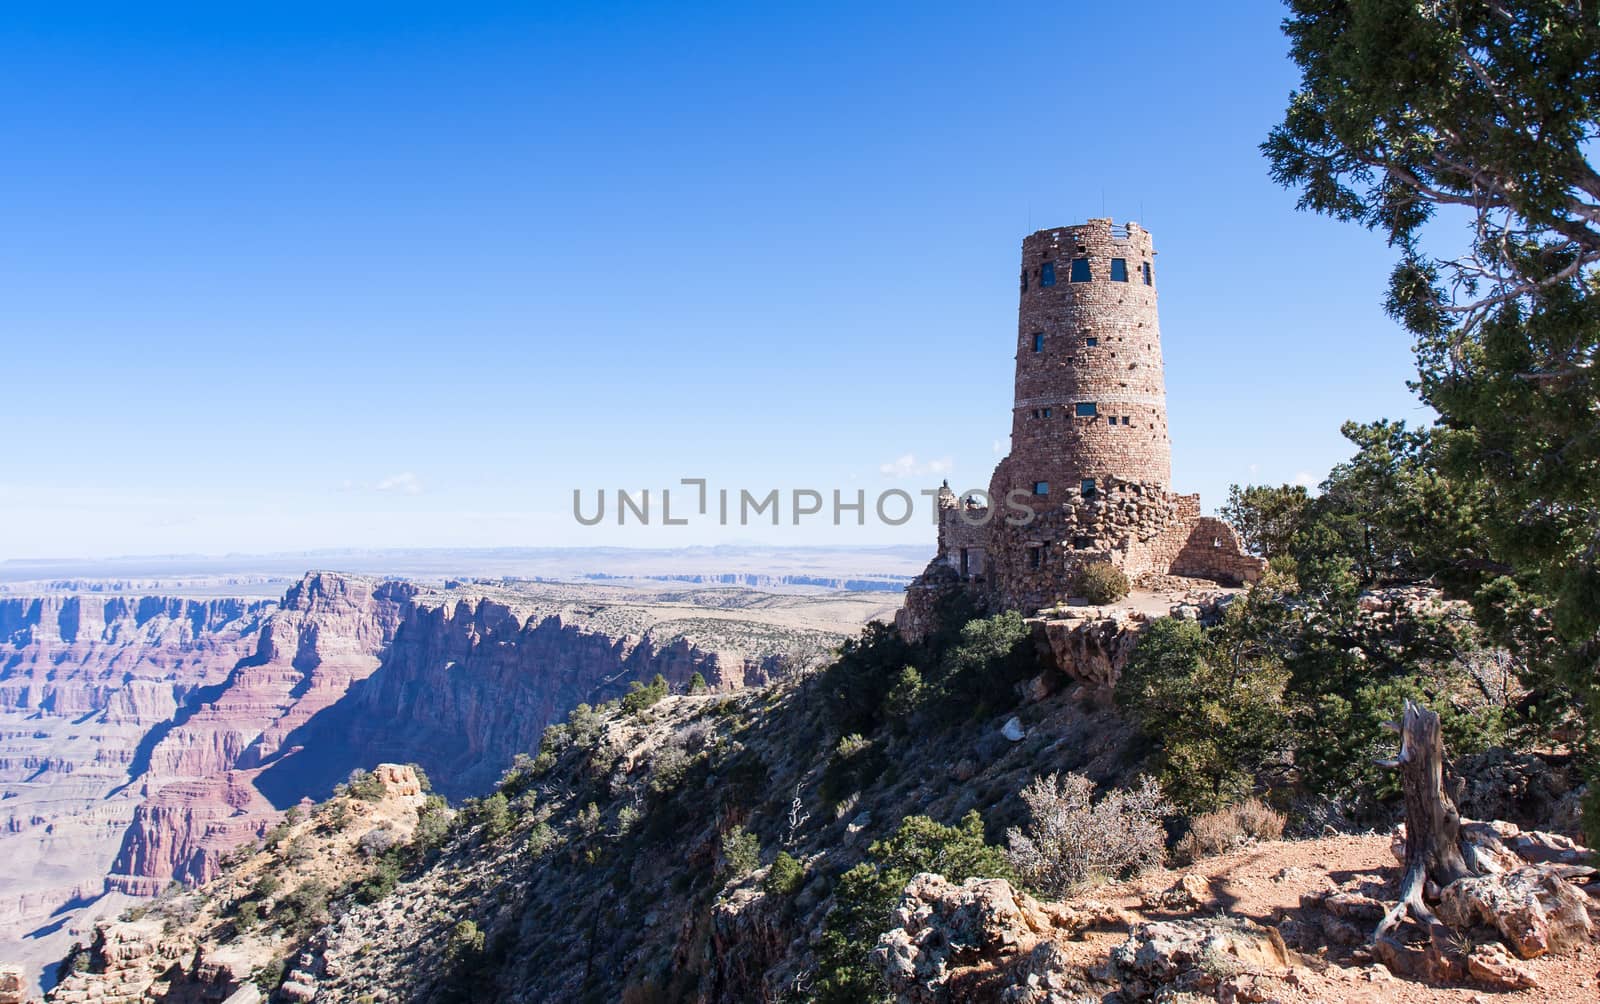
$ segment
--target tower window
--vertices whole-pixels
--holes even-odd
[[[1097,405],[1093,402],[1080,402],[1075,404],[1075,415],[1078,417],[1085,417],[1092,418],[1097,416]]]
[[[1026,292],[1028,288],[1028,273],[1025,267],[1020,272],[1020,285],[1021,291]]]
[[[1097,487],[1094,479],[1083,479],[1080,483],[1080,492],[1086,498],[1093,498],[1097,493]]]
[[[1052,416],[1052,409],[1048,407],[1043,409],[1042,410],[1042,417],[1047,419]]]
[[[1048,495],[1048,482],[1044,481],[1039,481],[1034,483],[1033,488],[1033,494],[1040,496],[1044,496]]]
[[[1146,261],[1142,263],[1142,271],[1143,281],[1145,285],[1152,285],[1152,267],[1150,262]]]
[[[1110,277],[1112,281],[1121,282],[1125,283],[1129,281],[1126,258],[1113,258],[1111,262]]]
[[[1073,539],[1073,547],[1078,550],[1087,550],[1093,548],[1093,538],[1086,536],[1075,536]]]
[[[1033,351],[1036,353],[1042,352],[1044,345],[1044,333],[1040,332],[1035,332],[1032,337]]]
[[[1040,287],[1049,287],[1055,285],[1055,270],[1053,261],[1047,261],[1042,264],[1040,272]]]
[[[1075,283],[1091,282],[1091,276],[1088,258],[1076,258],[1072,260],[1071,267],[1070,281]]]
[[[1043,548],[1037,545],[1028,547],[1028,558],[1029,568],[1036,571],[1042,567]]]
[[[1098,338],[1093,336],[1086,338],[1085,343],[1086,347],[1096,347],[1098,344]]]

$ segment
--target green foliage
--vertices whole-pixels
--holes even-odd
[[[687,689],[687,693],[691,695],[698,695],[707,693],[709,689],[707,682],[702,673],[696,671],[690,678]]]
[[[834,890],[834,904],[825,918],[823,936],[816,949],[817,966],[813,997],[821,1004],[858,1004],[888,1000],[887,988],[866,957],[880,935],[889,928],[889,914],[908,881],[919,872],[936,872],[957,883],[973,877],[1011,877],[1011,871],[1000,849],[985,844],[982,820],[974,809],[955,827],[943,826],[924,816],[907,817],[893,837],[870,845],[869,860],[843,873]]]
[[[677,789],[683,782],[692,759],[683,747],[674,742],[665,745],[652,756],[649,765],[649,779],[647,783],[648,790],[658,796],[667,794]]]
[[[1030,629],[1018,611],[1008,611],[990,617],[973,619],[962,625],[956,638],[944,653],[937,675],[931,682],[939,691],[939,706],[947,718],[982,717],[1008,709],[1016,702],[1015,685],[1038,672],[1039,667]]]
[[[529,857],[537,859],[542,856],[556,844],[558,836],[554,828],[544,821],[534,825],[529,834],[525,850]]]
[[[852,733],[839,739],[819,781],[818,792],[825,802],[835,803],[868,786],[881,776],[887,763],[883,748],[860,735]]]
[[[872,732],[879,723],[884,700],[900,669],[916,662],[920,652],[903,640],[893,626],[874,620],[866,625],[859,637],[847,640],[841,647],[837,659],[820,674],[820,687],[831,721],[840,732]]]
[[[278,898],[275,904],[272,919],[293,935],[303,935],[328,920],[328,907],[331,891],[327,885],[319,880],[311,879],[302,883],[292,891]]]
[[[1293,0],[1285,29],[1302,78],[1283,119],[1264,145],[1276,181],[1299,190],[1303,207],[1382,231],[1398,254],[1384,305],[1416,338],[1419,396],[1441,416],[1432,434],[1435,469],[1470,508],[1471,540],[1453,565],[1484,629],[1523,656],[1535,706],[1582,714],[1592,742],[1600,673],[1600,563],[1595,560],[1595,528],[1600,525],[1600,437],[1595,436],[1600,348],[1600,228],[1594,207],[1600,176],[1592,162],[1600,108],[1600,24],[1586,6],[1539,0],[1406,4],[1388,0]],[[1459,244],[1449,247],[1434,221],[1440,212],[1461,228]]]
[[[381,801],[386,793],[386,787],[377,775],[369,771],[358,769],[351,773],[346,783],[346,791],[351,797],[371,802]]]
[[[721,843],[721,855],[724,874],[731,878],[739,878],[755,870],[759,865],[760,849],[759,838],[741,826],[735,826],[723,835]]]
[[[1230,485],[1228,501],[1219,510],[1220,517],[1238,532],[1245,548],[1251,554],[1270,559],[1289,555],[1291,542],[1301,523],[1303,511],[1310,498],[1307,488],[1297,485],[1283,485],[1279,487]]]
[[[452,927],[447,944],[447,951],[453,957],[478,955],[484,951],[486,941],[484,932],[480,930],[473,920],[466,919],[458,922]]]
[[[656,704],[668,695],[669,687],[664,677],[659,672],[647,686],[636,680],[630,683],[629,692],[621,700],[622,711],[631,714],[636,714]]]
[[[805,869],[797,860],[786,851],[780,851],[773,860],[762,883],[763,890],[770,895],[789,897],[794,895],[805,882]]]
[[[1085,565],[1075,577],[1074,590],[1092,605],[1105,605],[1119,601],[1127,596],[1131,589],[1131,584],[1126,574],[1119,568],[1108,562],[1096,562]]]
[[[449,833],[451,815],[448,805],[442,797],[435,795],[429,795],[419,810],[417,826],[413,838],[414,845],[423,853],[441,845]]]
[[[258,900],[271,899],[281,886],[281,879],[274,872],[263,872],[257,879],[251,889],[250,896]]]
[[[257,926],[260,920],[260,903],[250,900],[243,900],[236,904],[233,914],[233,919],[236,929],[241,932],[248,931]]]
[[[1169,618],[1158,621],[1141,637],[1117,685],[1116,698],[1157,746],[1157,764],[1162,785],[1177,803],[1192,812],[1213,809],[1245,794],[1254,782],[1255,773],[1283,744],[1285,671],[1272,655],[1246,649],[1221,647],[1196,622]]]
[[[508,832],[514,822],[510,810],[509,801],[503,793],[497,792],[477,802],[471,817],[471,825],[482,826],[485,838],[492,840],[496,839]]]
[[[386,854],[378,859],[372,871],[357,883],[353,891],[356,898],[360,903],[369,904],[376,903],[389,895],[398,883],[401,872],[401,865],[396,855]]]
[[[921,708],[929,693],[923,682],[922,674],[912,665],[902,667],[885,697],[882,708],[884,716],[889,722],[903,725],[909,719]]]

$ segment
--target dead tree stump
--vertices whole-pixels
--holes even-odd
[[[1372,935],[1374,955],[1397,974],[1432,981],[1458,980],[1468,975],[1502,988],[1531,985],[1535,977],[1512,960],[1499,942],[1474,945],[1474,939],[1493,927],[1523,960],[1550,952],[1564,952],[1589,943],[1595,931],[1588,894],[1568,880],[1593,878],[1596,870],[1580,863],[1587,850],[1546,834],[1520,834],[1508,824],[1464,823],[1444,784],[1443,749],[1439,715],[1407,700],[1401,724],[1400,756],[1384,763],[1400,771],[1406,817],[1406,839],[1398,903],[1385,914]],[[1425,937],[1403,937],[1405,921],[1414,921]],[[1520,852],[1513,852],[1498,836],[1516,836]],[[1440,902],[1438,915],[1425,901],[1429,891]],[[1546,844],[1558,854],[1540,853]]]
[[[1451,930],[1441,923],[1424,901],[1424,892],[1430,879],[1440,890],[1454,881],[1475,875],[1462,851],[1460,814],[1444,788],[1442,735],[1439,715],[1408,699],[1400,726],[1401,746],[1399,756],[1385,764],[1400,770],[1406,817],[1406,850],[1398,903],[1382,918],[1373,935],[1374,953],[1395,973],[1437,980],[1458,978],[1463,970],[1459,952],[1452,950]],[[1426,948],[1409,946],[1398,937],[1398,927],[1409,916],[1422,926],[1429,937]]]

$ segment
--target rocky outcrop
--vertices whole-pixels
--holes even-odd
[[[937,874],[925,873],[913,877],[891,917],[891,929],[880,938],[870,957],[899,1001],[909,1004],[943,1004],[950,1001],[980,999],[1029,1001],[1034,989],[1065,990],[1067,986],[1052,979],[1065,971],[1051,964],[1052,953],[1035,951],[1091,927],[1127,926],[1127,916],[1119,911],[1090,904],[1073,907],[1039,902],[1002,879],[970,879],[958,885]]]

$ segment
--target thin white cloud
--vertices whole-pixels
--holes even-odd
[[[948,474],[953,468],[953,463],[950,457],[939,458],[924,462],[919,462],[914,453],[907,453],[891,461],[880,465],[879,470],[882,475],[893,478],[905,478],[909,477]]]
[[[415,473],[408,471],[385,477],[375,487],[375,491],[382,493],[392,493],[413,496],[422,494],[423,489],[420,481]]]
[[[1292,484],[1310,489],[1316,488],[1320,481],[1314,474],[1304,471],[1300,471],[1294,477]]]
[[[416,496],[423,493],[423,485],[415,472],[405,471],[385,477],[376,483],[346,479],[339,484],[339,491],[346,492],[377,493]]]

